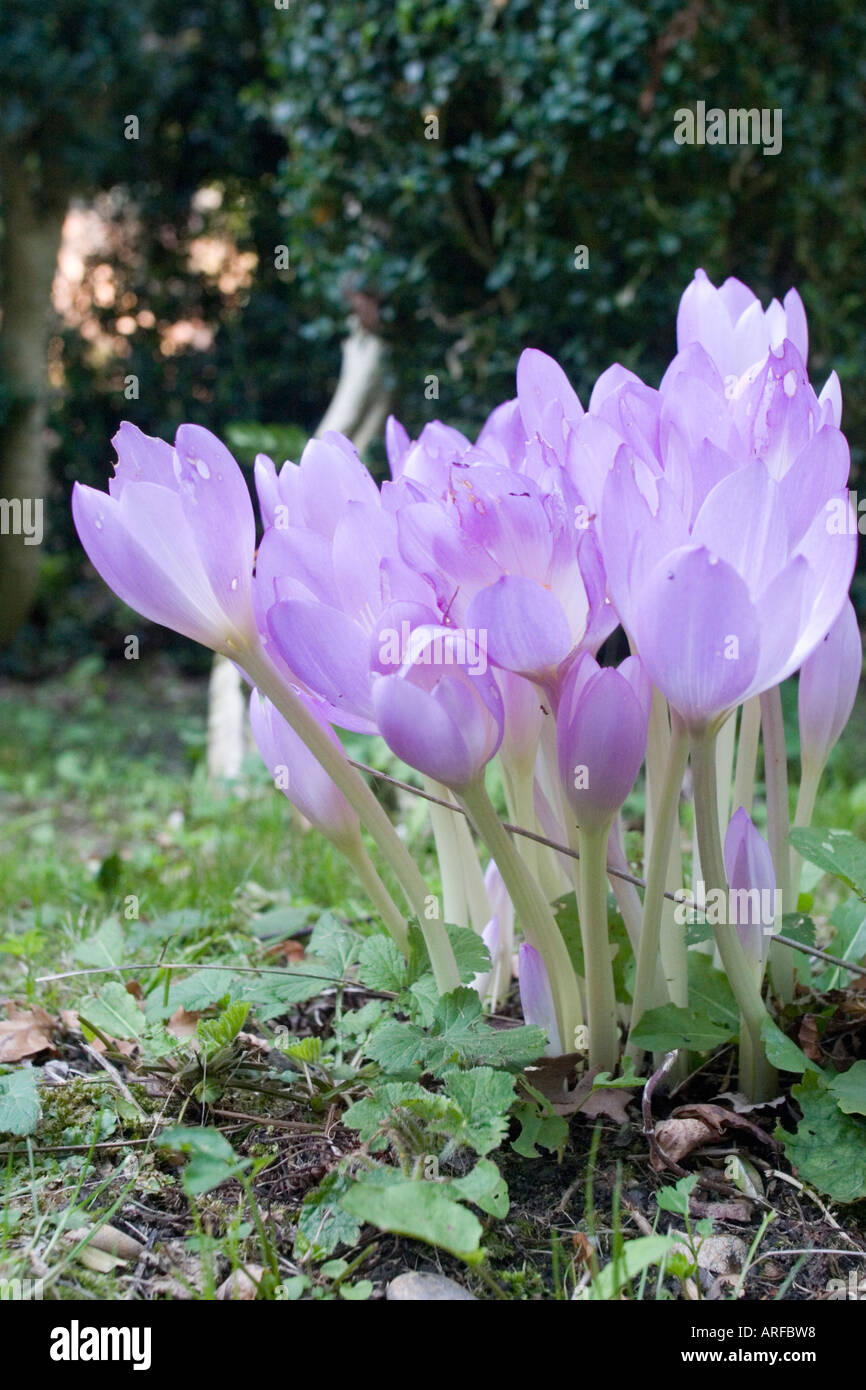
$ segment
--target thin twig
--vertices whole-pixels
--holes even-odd
[[[351,765],[375,778],[460,815],[466,815],[465,809],[453,802],[439,797],[406,781],[380,771],[360,761],[348,759]],[[853,974],[866,977],[866,968],[846,961],[816,947],[812,947],[781,934],[773,934],[773,940],[790,948],[821,959]],[[504,828],[510,832],[531,840],[573,859],[580,860],[579,852],[545,836],[509,822],[503,822]],[[618,869],[608,864],[607,873],[637,887],[646,888],[646,882],[643,878]],[[675,892],[665,890],[663,897],[681,906],[685,900]]]
[[[678,1056],[678,1050],[674,1049],[667,1053],[662,1063],[646,1082],[642,1092],[641,1105],[644,1128],[643,1132],[648,1141],[652,1153],[658,1157],[666,1167],[672,1170],[680,1177],[685,1176],[686,1171],[666,1154],[657,1140],[652,1113],[652,1097],[657,1086],[674,1065]]]

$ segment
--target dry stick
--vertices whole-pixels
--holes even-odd
[[[270,967],[250,967],[204,964],[196,961],[178,962],[158,962],[124,966],[91,967],[36,977],[36,983],[47,983],[84,976],[108,973],[134,973],[145,970],[165,969],[202,970],[230,970],[236,973],[249,973],[264,977],[279,975],[297,976],[297,969]],[[809,956],[817,958],[857,976],[866,977],[866,967],[858,965],[816,947],[812,947],[781,934],[776,934],[773,940]],[[392,999],[397,996],[392,992],[372,990],[354,980],[304,971],[308,978],[363,991],[372,998]],[[545,840],[550,847],[571,854],[567,848]],[[633,878],[637,886],[645,886],[643,879]],[[504,826],[515,833],[522,833],[518,827]],[[674,894],[665,894],[675,902],[679,901]],[[491,1014],[492,1019],[500,1016]]]
[[[349,759],[354,767],[398,788],[427,800],[433,801],[460,815],[466,814],[462,807],[436,797],[407,782],[380,771],[364,763]],[[788,937],[780,932],[773,935],[773,941],[845,969],[853,974],[866,977],[866,967],[853,964],[816,947],[812,947]],[[568,857],[580,859],[579,852],[538,833],[508,822],[502,822],[504,828],[510,832],[535,841]],[[620,870],[607,863],[607,873],[639,888],[646,888],[646,880],[639,876]],[[679,905],[683,900],[674,893],[664,889],[663,897]]]

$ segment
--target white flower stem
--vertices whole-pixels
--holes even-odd
[[[663,780],[657,797],[655,827],[648,864],[643,918],[635,979],[631,1024],[632,1031],[644,1013],[657,1002],[656,993],[657,968],[660,956],[661,928],[665,886],[674,835],[679,826],[679,800],[683,776],[688,758],[688,741],[685,729],[679,720],[674,719]],[[630,1041],[628,1051],[636,1062],[642,1057],[642,1049]]]
[[[502,825],[486,791],[483,781],[480,777],[462,792],[459,798],[496,863],[514,906],[515,918],[529,941],[539,951],[547,970],[553,996],[560,1036],[564,1048],[571,1050],[582,1022],[582,1010],[577,981],[564,940],[548,903],[509,835]]]
[[[460,986],[460,978],[452,947],[443,922],[437,918],[427,918],[428,890],[424,878],[376,797],[358,773],[351,767],[342,751],[336,748],[316,718],[285,684],[262,651],[251,649],[239,653],[237,658],[250,678],[287,721],[353,807],[402,887],[424,935],[439,993],[446,993]]]
[[[582,827],[579,838],[579,915],[583,948],[589,1046],[588,1067],[614,1073],[618,1062],[619,1045],[614,984],[610,947],[607,905],[607,876],[606,861],[609,825],[589,830]]]
[[[344,848],[344,853],[355,870],[364,889],[403,955],[408,958],[409,954],[409,940],[407,923],[397,907],[376,869],[359,836],[356,845],[350,848]]]
[[[456,837],[456,821],[459,815],[431,801],[429,808],[441,879],[444,918],[446,922],[464,928],[468,925],[468,916],[463,873]],[[425,789],[434,796],[449,800],[450,796],[447,788],[430,778],[424,778]]]
[[[794,822],[797,828],[808,828],[811,822],[820,781],[823,771],[823,765],[815,765],[805,761],[801,768],[801,776]],[[803,863],[802,857],[792,848],[791,855],[791,910],[796,912],[799,894]]]
[[[761,719],[760,697],[755,696],[746,701],[741,711],[732,804],[734,814],[741,807],[751,816],[753,802]]]
[[[760,696],[768,822],[768,840],[774,864],[777,889],[781,896],[781,911],[783,915],[792,910],[791,852],[789,842],[789,811],[787,757],[780,687],[776,686]],[[771,941],[770,952],[770,968],[773,987],[784,1003],[792,1002],[794,991],[794,968],[792,951]],[[779,919],[775,924],[776,931],[782,927]]]

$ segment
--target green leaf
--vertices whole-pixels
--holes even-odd
[[[660,1210],[680,1215],[685,1217],[689,1215],[689,1201],[690,1195],[697,1183],[697,1177],[692,1173],[680,1179],[675,1185],[661,1188],[656,1194],[657,1205]]]
[[[688,952],[689,996],[690,1006],[719,1026],[727,1028],[729,1037],[735,1037],[739,1031],[739,1009],[732,989],[723,971],[714,967],[710,956],[700,952]]]
[[[519,1100],[513,1108],[513,1116],[520,1124],[522,1130],[511,1146],[517,1153],[526,1158],[541,1157],[537,1144],[553,1153],[562,1149],[568,1137],[568,1125],[566,1120],[555,1112],[549,1099],[522,1077],[519,1085],[528,1098]]]
[[[351,1189],[352,1181],[345,1174],[335,1170],[327,1176],[315,1190],[307,1194],[302,1205],[298,1220],[298,1235],[295,1242],[295,1256],[311,1253],[315,1259],[330,1255],[341,1244],[352,1246],[356,1243],[360,1234],[359,1222],[339,1205],[340,1198]]]
[[[485,1155],[500,1145],[507,1131],[509,1112],[515,1095],[515,1078],[509,1073],[482,1066],[463,1072],[452,1071],[445,1077],[444,1092],[455,1102],[462,1117],[462,1122],[452,1136],[457,1142],[472,1148],[478,1155]]]
[[[761,1035],[770,1063],[780,1070],[801,1074],[807,1071],[817,1071],[821,1070],[806,1055],[776,1024],[767,1014],[762,1021]]]
[[[282,1054],[307,1065],[314,1064],[320,1060],[323,1052],[323,1043],[321,1037],[315,1036],[309,1036],[290,1043],[284,1040],[280,1042],[279,1049]]]
[[[374,1287],[373,1283],[368,1279],[363,1279],[353,1284],[341,1284],[339,1287],[340,1296],[347,1301],[366,1301],[372,1294]]]
[[[796,828],[790,832],[790,841],[802,856],[828,873],[841,879],[853,889],[861,899],[866,900],[866,845],[850,831],[838,829],[823,830]]]
[[[122,1039],[139,1038],[145,1031],[146,1019],[135,998],[129,994],[121,983],[114,981],[103,986],[96,996],[89,996],[82,1001],[78,1010],[80,1019],[107,1036]]]
[[[371,1224],[382,1230],[420,1240],[443,1249],[470,1263],[476,1263],[483,1258],[479,1248],[483,1229],[477,1217],[450,1197],[446,1187],[435,1182],[402,1178],[384,1185],[372,1180],[376,1175],[372,1174],[355,1184],[340,1200],[341,1207],[358,1220]]]
[[[191,974],[173,979],[166,1002],[161,991],[150,996],[147,1006],[148,1017],[152,1019],[170,1017],[180,1006],[189,1012],[202,1012],[230,997],[236,978],[229,969],[214,970],[199,970]]]
[[[452,924],[446,924],[446,931],[452,945],[461,981],[469,985],[476,975],[489,970],[491,964],[490,953],[481,936],[471,929],[458,927]]]
[[[828,1086],[822,1074],[810,1070],[792,1092],[804,1114],[795,1134],[777,1127],[775,1137],[783,1143],[787,1157],[801,1179],[836,1201],[846,1203],[866,1198],[866,1122],[839,1109],[836,1096]]]
[[[851,898],[835,907],[830,917],[830,921],[835,930],[831,946],[832,953],[843,959],[858,963],[866,956],[866,908],[858,898]],[[852,978],[842,967],[829,966],[814,982],[816,988],[825,992],[848,985]]]
[[[359,956],[359,974],[362,983],[370,989],[399,993],[406,987],[408,976],[407,962],[391,938],[378,935],[367,939],[361,948]]]
[[[328,973],[338,978],[344,978],[348,969],[358,958],[364,940],[358,933],[348,928],[331,913],[326,911],[318,920],[310,937],[310,953],[326,966],[324,973]]]
[[[251,1165],[251,1160],[238,1157],[228,1140],[216,1129],[208,1127],[173,1126],[162,1134],[158,1141],[159,1147],[189,1155],[190,1160],[185,1167],[182,1182],[188,1196],[202,1195],[214,1189]]]
[[[388,1082],[377,1085],[374,1093],[352,1104],[344,1114],[343,1123],[349,1128],[358,1131],[362,1142],[369,1145],[374,1153],[386,1148],[387,1140],[382,1131],[391,1120],[399,1124],[399,1110],[404,1109],[419,1114],[431,1122],[438,1120],[442,1122],[442,1129],[448,1133],[448,1117],[454,1126],[459,1125],[461,1118],[459,1110],[442,1097],[437,1096],[414,1083]]]
[[[831,1077],[828,1082],[828,1088],[835,1097],[840,1110],[847,1115],[853,1114],[866,1115],[866,1060],[859,1060],[844,1073]]]
[[[782,934],[805,945],[811,946],[815,944],[816,936],[816,929],[814,921],[809,916],[799,912],[793,912],[783,915],[781,930]]]
[[[729,1027],[714,1021],[698,1010],[669,1004],[647,1011],[632,1032],[632,1039],[647,1050],[665,1052],[678,1048],[684,1048],[695,1051],[708,1051],[731,1039],[732,1034]]]
[[[557,924],[566,944],[572,964],[577,974],[583,976],[584,968],[583,949],[576,898],[576,894],[572,892],[562,897],[552,904]]]
[[[196,1031],[205,1057],[211,1057],[220,1049],[231,1044],[242,1029],[249,1013],[249,1004],[239,1001],[229,1005],[217,1018],[208,1020],[199,1020]]]
[[[75,960],[85,966],[114,966],[122,962],[124,943],[124,932],[117,917],[108,917],[94,934],[77,945],[75,952]]]
[[[6,1075],[0,1076],[0,1132],[23,1136],[31,1134],[36,1130],[40,1116],[40,1104],[37,1083],[37,1073],[30,1067],[21,1067]]]
[[[158,1147],[171,1151],[191,1155],[197,1155],[230,1160],[235,1157],[235,1152],[231,1144],[219,1130],[206,1126],[187,1126],[177,1125],[164,1130],[157,1141]]]
[[[524,1026],[513,1029],[494,1029],[484,1018],[479,997],[472,989],[459,988],[437,1000],[432,1026],[426,1031],[417,1024],[390,1020],[375,1031],[367,1045],[368,1055],[386,1071],[395,1074],[417,1073],[421,1068],[439,1073],[453,1066],[489,1064],[521,1069],[542,1054],[546,1047],[546,1035],[541,1028]]]
[[[618,1258],[606,1266],[588,1287],[577,1295],[578,1300],[607,1301],[615,1299],[625,1286],[650,1266],[662,1263],[674,1242],[669,1236],[649,1235],[627,1242]]]
[[[508,1214],[509,1202],[507,1186],[495,1164],[487,1159],[481,1159],[467,1175],[450,1181],[447,1189],[452,1193],[457,1193],[461,1199],[471,1202],[487,1213],[501,1220]]]
[[[246,976],[236,990],[242,999],[252,1005],[260,1021],[265,1022],[283,1013],[294,1004],[301,1003],[315,997],[328,988],[331,971],[325,962],[308,958],[288,970],[270,974],[265,970],[261,976]]]

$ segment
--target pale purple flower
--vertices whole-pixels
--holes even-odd
[[[257,555],[254,595],[259,622],[268,639],[271,655],[295,679],[326,703],[326,712],[340,727],[373,733],[372,686],[376,671],[401,666],[407,633],[420,624],[440,621],[434,588],[405,562],[399,553],[395,490],[381,493],[349,442],[336,434],[308,444],[299,465],[285,464],[277,480],[279,503],[272,497],[275,475],[262,464],[257,478],[264,508],[273,519],[265,533]]]
[[[820,772],[848,722],[854,704],[862,670],[862,645],[856,614],[849,599],[836,622],[805,662],[800,671],[798,696],[801,758],[802,764]]]
[[[543,1028],[547,1032],[548,1044],[545,1051],[548,1057],[558,1057],[563,1053],[549,977],[541,955],[531,944],[525,942],[520,945],[518,952],[518,980],[522,1011],[526,1023]]]
[[[758,297],[738,279],[730,276],[721,287],[715,287],[701,268],[681,297],[677,318],[677,345],[680,352],[692,343],[699,343],[713,360],[723,377],[740,377],[752,366],[766,357],[770,350],[779,348],[786,339],[793,343],[805,363],[808,355],[808,333],[806,316],[802,301],[796,289],[789,289],[782,304],[774,298],[765,311]]]
[[[739,807],[732,817],[726,833],[724,847],[724,863],[730,891],[728,921],[735,924],[746,955],[754,964],[762,964],[766,959],[775,918],[776,879],[771,851],[766,841],[757,830],[744,808]]]
[[[831,508],[848,516],[848,447],[840,431],[826,419],[795,347],[788,341],[727,392],[706,352],[694,344],[674,362],[657,393],[624,374],[598,405],[603,414],[588,427],[594,449],[571,457],[591,475],[586,488],[600,497],[597,527],[612,601],[654,682],[693,731],[718,724],[736,704],[775,685],[798,668],[834,623],[845,600],[856,557],[856,527],[831,527]]]
[[[561,784],[579,826],[591,831],[608,826],[630,793],[644,759],[651,699],[651,685],[638,657],[628,657],[619,668],[601,667],[587,652],[578,658],[564,683],[557,721],[557,752]]]
[[[313,826],[339,847],[358,844],[360,830],[358,816],[306,745],[268,700],[253,689],[250,705],[250,716],[253,735],[262,758],[276,786]],[[294,693],[316,718],[336,748],[343,751],[336,735],[315,704],[295,687]]]
[[[72,497],[73,516],[79,537],[95,569],[122,600],[151,621],[159,623],[231,657],[238,657],[257,641],[251,598],[251,585],[255,545],[254,513],[245,480],[232,455],[214,435],[198,425],[182,425],[177,432],[174,447],[125,422],[113,439],[118,458],[107,494],[76,482]]]
[[[504,716],[501,695],[492,673],[467,643],[465,632],[428,624],[412,631],[408,656],[398,674],[377,676],[373,686],[372,700],[376,725],[392,751],[406,763],[451,788],[460,790],[473,782],[496,753],[501,742]]]

